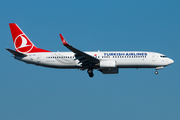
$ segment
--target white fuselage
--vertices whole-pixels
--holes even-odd
[[[119,51],[113,52],[115,51],[109,52],[84,52],[90,55],[95,57],[95,58],[99,59],[100,63],[103,62],[101,63],[108,61],[114,61],[114,63],[117,64],[113,67],[120,68],[153,68],[164,67],[173,63],[174,62],[172,59],[168,58],[162,54],[154,52],[134,51]],[[74,53],[72,52],[42,52],[38,53],[28,53],[26,57],[21,57],[15,56],[16,59],[23,61],[30,64],[33,64],[46,67],[57,68],[73,68],[88,69],[88,66],[82,66],[82,63],[77,59],[76,58]],[[99,64],[97,64],[94,69],[99,69],[104,67]],[[111,62],[108,63],[111,64]]]
[[[117,74],[120,67],[121,68],[156,68],[155,74],[158,74],[157,70],[162,69],[166,66],[170,65],[174,62],[172,59],[168,58],[164,55],[159,53],[142,51],[119,51],[113,52],[115,51],[93,52],[84,52],[70,45],[61,34],[59,34],[63,45],[72,52],[53,52],[36,47],[32,42],[18,26],[18,25],[14,23],[9,24],[14,44],[15,49],[16,51],[12,50],[8,48],[6,50],[13,54],[15,59],[23,61],[29,64],[34,64],[40,66],[55,68],[65,68],[70,69],[74,68],[83,70],[87,69],[87,73],[88,73],[90,77],[94,77],[93,70],[96,69],[104,74]]]

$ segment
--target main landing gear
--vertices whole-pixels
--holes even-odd
[[[93,69],[88,69],[87,72],[89,75],[89,77],[93,77],[94,76],[93,71]]]
[[[91,65],[87,71],[88,74],[90,75],[88,76],[92,78],[94,76],[93,71],[93,67]]]

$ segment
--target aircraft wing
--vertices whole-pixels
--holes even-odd
[[[76,60],[77,58],[80,62],[81,63],[84,65],[90,64],[94,64],[99,63],[99,59],[96,58],[90,55],[75,48],[68,44],[67,42],[61,34],[60,35],[61,40],[63,44],[63,45],[73,52],[75,53]]]

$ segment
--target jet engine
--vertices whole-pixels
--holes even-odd
[[[100,61],[100,69],[101,67],[100,71],[104,74],[117,74],[118,73],[118,69],[117,66],[116,61]]]

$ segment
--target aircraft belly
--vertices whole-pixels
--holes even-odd
[[[147,60],[141,59],[135,60],[131,60],[133,59],[129,60],[125,59],[126,60],[121,60],[117,61],[117,67],[120,68],[154,68],[157,66],[151,63]]]

